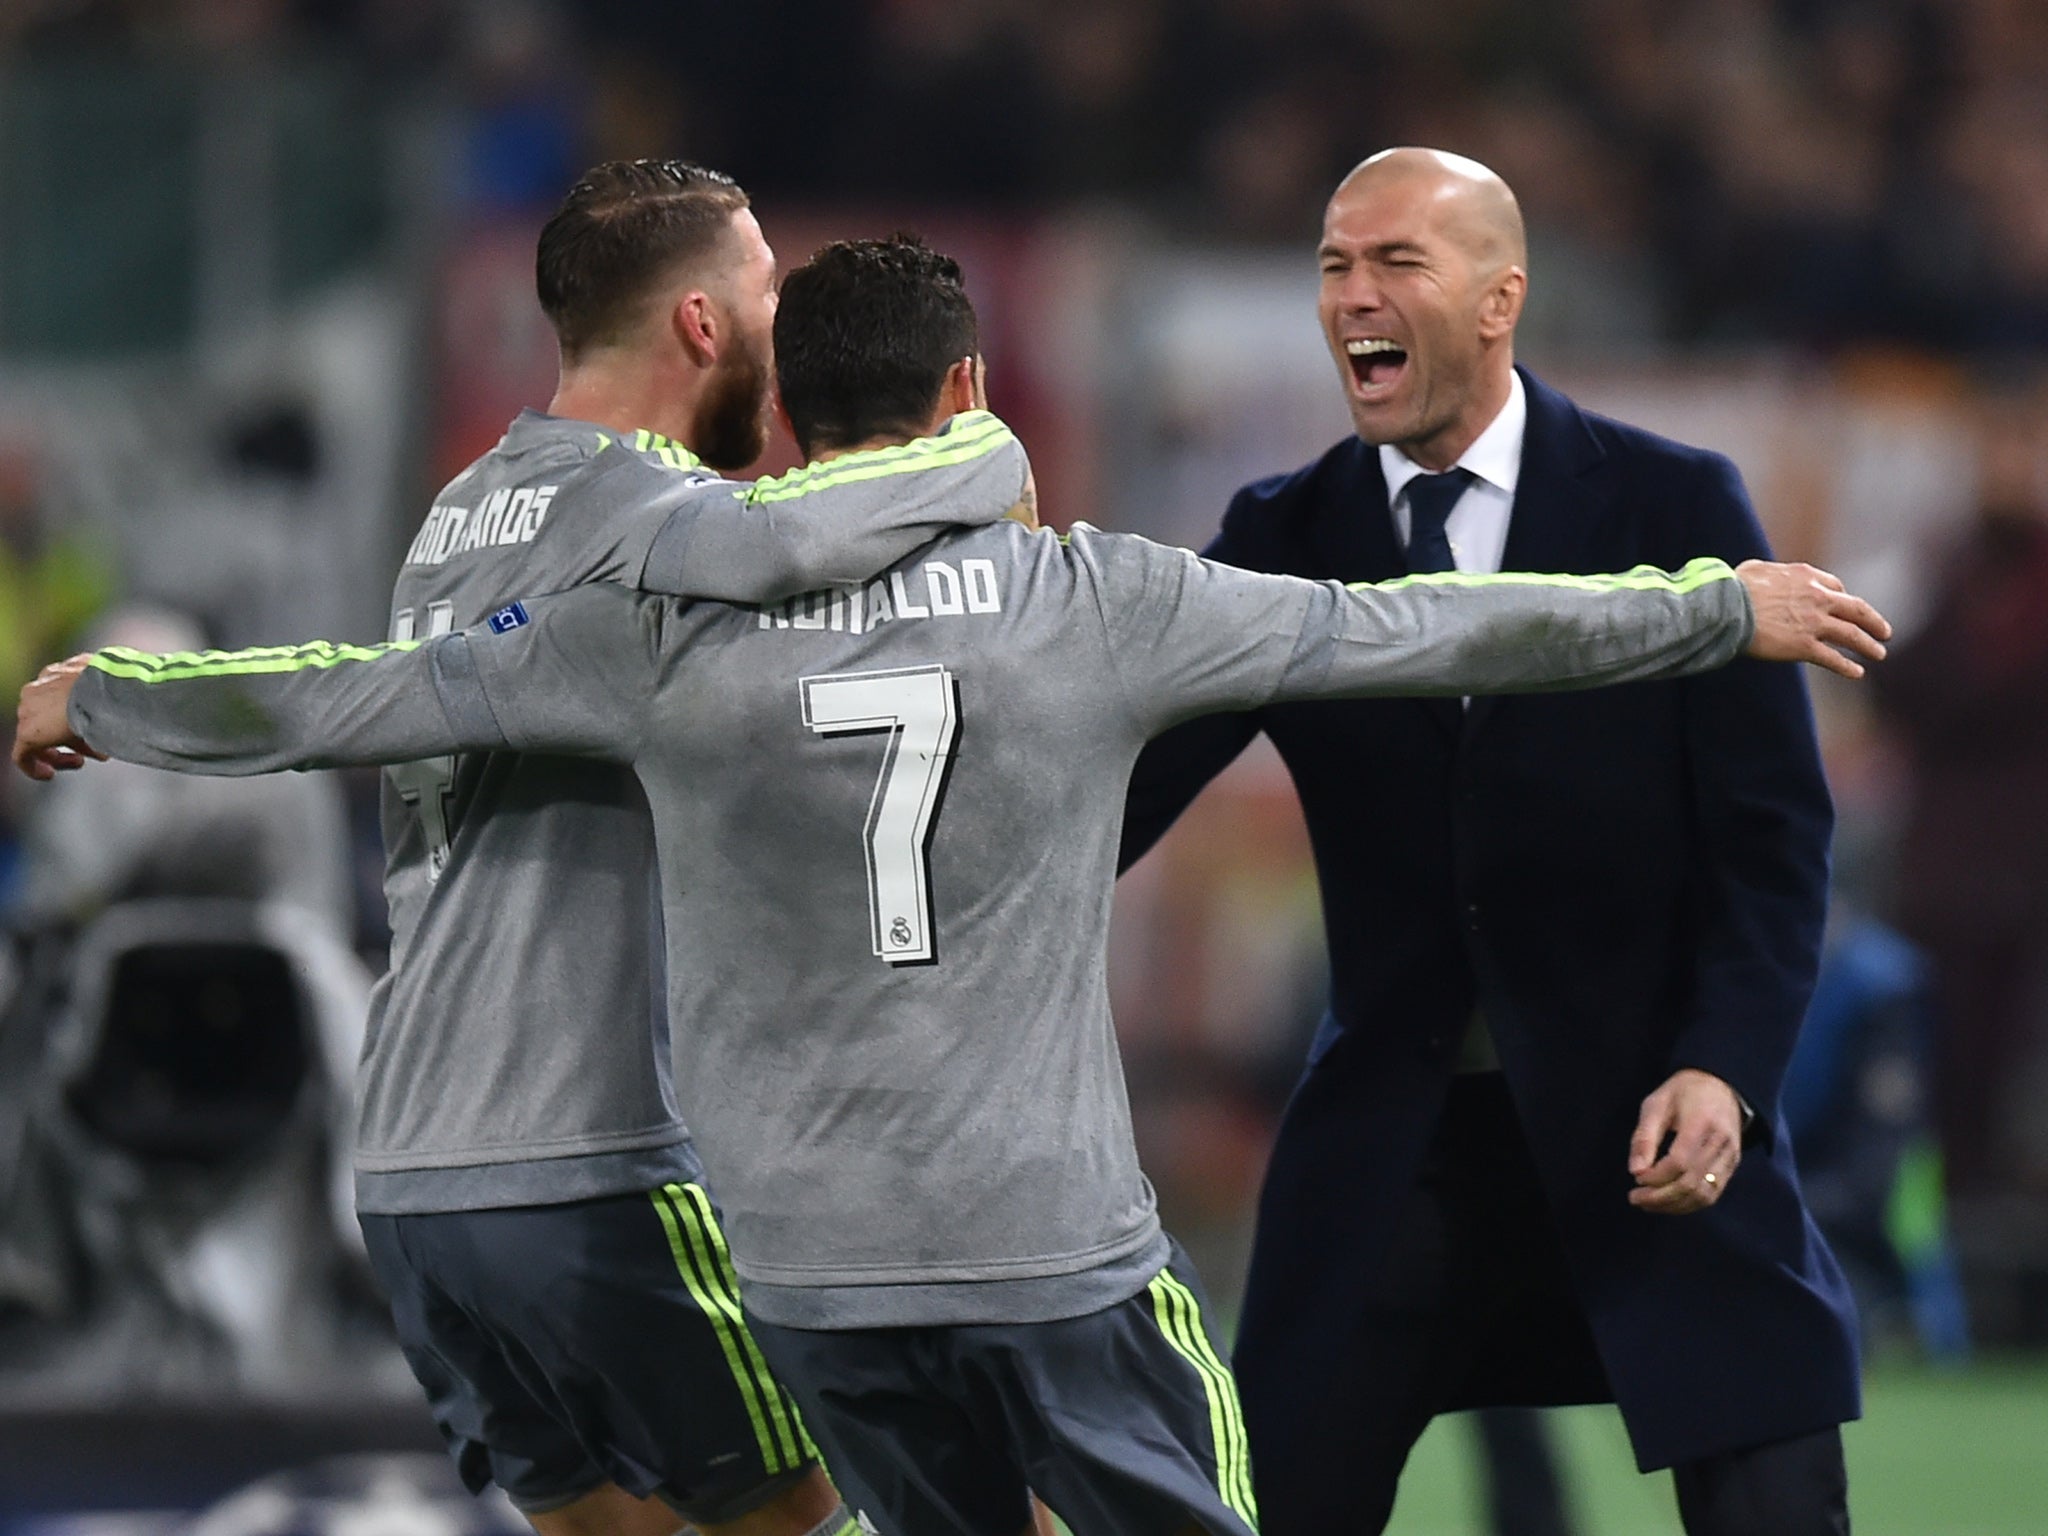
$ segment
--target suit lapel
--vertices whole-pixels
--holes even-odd
[[[1524,370],[1520,370],[1529,404],[1522,460],[1501,567],[1503,572],[1583,573],[1586,546],[1608,505],[1608,493],[1593,472],[1605,457],[1582,412],[1567,398]],[[1483,727],[1501,705],[1499,696],[1474,698],[1464,724],[1468,737]]]

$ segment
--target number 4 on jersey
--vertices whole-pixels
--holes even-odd
[[[816,676],[800,680],[803,720],[810,730],[824,736],[872,732],[885,734],[884,754],[866,820],[865,839],[873,954],[893,964],[929,961],[935,957],[935,929],[929,890],[928,841],[944,791],[958,724],[956,681],[946,668],[937,665],[887,671]]]
[[[454,786],[455,759],[448,755],[394,766],[386,770],[404,801],[417,811],[427,849],[429,880],[439,880],[449,856],[450,835],[446,801]],[[453,628],[453,603],[439,600],[427,606],[427,635],[418,635],[414,608],[403,608],[394,614],[391,637],[395,642],[442,636]]]

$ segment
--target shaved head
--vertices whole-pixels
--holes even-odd
[[[1513,335],[1526,291],[1526,238],[1517,199],[1498,175],[1471,159],[1439,150],[1407,147],[1386,150],[1360,163],[1339,183],[1326,208],[1320,253],[1320,317],[1359,436],[1371,443],[1394,446],[1429,470],[1447,469],[1499,412],[1513,389]]]
[[[1527,264],[1526,234],[1518,201],[1504,180],[1483,163],[1454,153],[1422,147],[1400,147],[1383,150],[1358,164],[1339,184],[1331,203],[1355,193],[1368,193],[1376,186],[1418,181],[1430,184],[1432,198],[1442,213],[1445,231],[1457,239],[1477,266],[1488,272]]]

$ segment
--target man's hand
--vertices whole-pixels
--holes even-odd
[[[1005,515],[1031,529],[1040,527],[1038,519],[1038,499],[1035,484],[1035,474],[1027,463],[1025,479],[1019,499]]]
[[[1629,1170],[1639,1186],[1628,1195],[1631,1205],[1658,1214],[1689,1214],[1714,1204],[1721,1197],[1740,1162],[1743,1117],[1739,1097],[1725,1081],[1702,1070],[1680,1069],[1644,1101],[1630,1148]],[[1658,1155],[1668,1135],[1670,1147]]]
[[[1853,656],[1882,661],[1892,626],[1868,602],[1847,593],[1838,577],[1808,565],[1748,560],[1736,569],[1748,592],[1755,618],[1755,631],[1746,654],[1762,660],[1810,662],[1853,679],[1863,676],[1864,668]]]
[[[59,772],[79,769],[88,758],[104,762],[107,756],[92,748],[70,728],[68,706],[75,681],[85,669],[90,657],[81,655],[45,667],[39,676],[21,690],[12,756],[16,766],[31,779],[47,782]]]

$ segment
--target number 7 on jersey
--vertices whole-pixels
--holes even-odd
[[[928,841],[943,795],[958,725],[956,681],[944,667],[934,665],[897,670],[816,676],[800,679],[803,721],[812,732],[825,736],[871,732],[885,735],[884,753],[864,827],[873,954],[892,964],[931,961],[936,951],[929,885]]]

